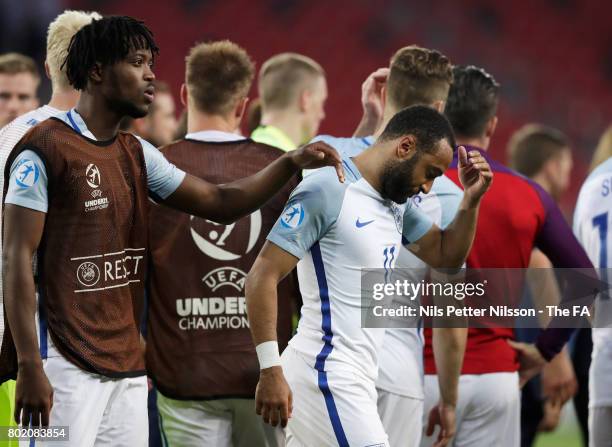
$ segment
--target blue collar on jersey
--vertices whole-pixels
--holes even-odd
[[[71,108],[65,115],[59,117],[62,119],[73,128],[76,132],[89,138],[95,140],[97,140],[93,134],[89,130],[85,122],[81,116],[76,110],[76,108]]]
[[[353,181],[356,181],[362,178],[362,176],[359,170],[350,157],[346,157],[342,159],[344,170],[345,168],[346,174],[350,174],[355,180]]]

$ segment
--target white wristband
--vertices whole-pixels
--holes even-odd
[[[272,367],[281,365],[279,353],[278,345],[277,341],[267,341],[260,344],[256,346],[256,351],[260,366],[260,369],[264,369]]]

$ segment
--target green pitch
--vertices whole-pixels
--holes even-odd
[[[535,443],[535,447],[581,447],[583,446],[578,427],[573,424],[567,424],[561,426],[557,431],[549,434],[543,434],[539,435]]]

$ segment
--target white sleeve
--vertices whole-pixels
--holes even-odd
[[[412,206],[411,202],[409,201],[406,206],[403,218],[403,240],[404,244],[414,243],[422,237],[430,230],[433,225],[432,219],[416,207]]]
[[[15,204],[23,207],[47,213],[48,209],[48,178],[44,164],[39,156],[33,150],[23,150],[16,158],[12,164],[10,170],[9,184],[5,200],[5,203]]]
[[[167,160],[159,150],[155,148],[152,144],[141,138],[137,137],[142,144],[147,172],[148,186],[150,194],[163,200],[176,191],[186,176],[185,172],[178,168]]]
[[[339,214],[347,187],[338,181],[334,172],[330,173],[323,173],[310,176],[302,181],[292,193],[282,213],[267,237],[268,240],[300,260],[311,248],[313,244],[320,240],[335,222]]]

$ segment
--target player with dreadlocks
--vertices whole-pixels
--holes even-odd
[[[142,22],[129,17],[106,17],[84,27],[73,37],[66,61],[66,72],[71,85],[83,93],[74,109],[38,124],[21,139],[7,160],[4,210],[5,306],[9,324],[0,351],[0,381],[17,376],[15,417],[18,422],[39,426],[69,426],[69,440],[62,446],[147,446],[147,385],[137,320],[141,311],[148,252],[147,217],[148,196],[169,206],[219,223],[228,223],[259,208],[299,169],[333,165],[342,179],[339,156],[331,147],[318,143],[287,153],[253,176],[221,186],[214,185],[180,171],[147,142],[117,130],[122,117],[144,117],[154,97],[152,64],[159,50],[152,35]],[[32,256],[37,253],[37,279],[32,275]]]

